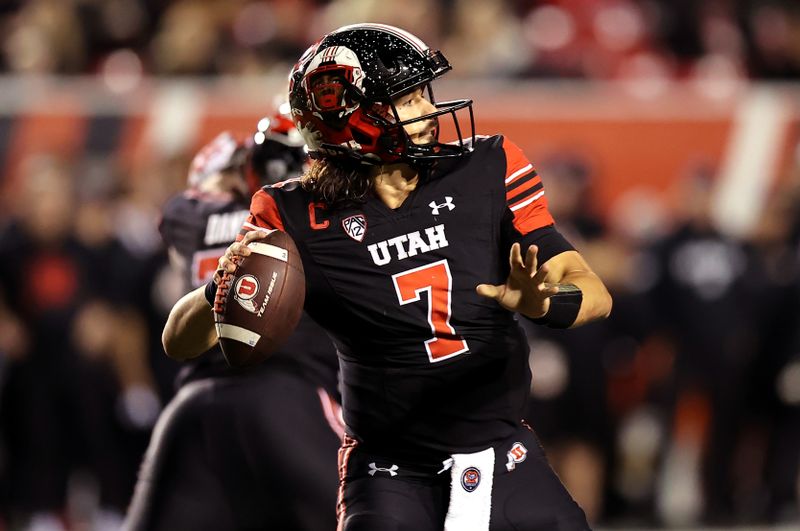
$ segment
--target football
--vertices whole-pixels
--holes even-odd
[[[294,330],[301,316],[305,294],[305,279],[301,260],[295,244],[291,237],[283,231],[274,230],[266,238],[248,243],[251,254],[245,257],[236,257],[237,267],[234,273],[226,273],[218,286],[214,311],[216,329],[222,351],[229,365],[239,367],[257,364],[265,360],[282,345]]]

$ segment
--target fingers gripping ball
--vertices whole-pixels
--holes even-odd
[[[260,363],[266,359],[281,346],[294,330],[301,316],[305,294],[305,280],[301,260],[295,244],[287,233],[275,230],[264,239],[249,242],[248,247],[252,253],[248,256],[234,256],[233,261],[237,267],[233,273],[226,272],[218,286],[214,308],[216,330],[223,353],[230,366],[245,366]]]

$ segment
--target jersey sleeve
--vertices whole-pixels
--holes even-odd
[[[521,234],[527,234],[537,229],[555,223],[548,209],[543,184],[533,165],[524,154],[521,149],[507,138],[503,138],[503,148],[506,159],[505,183],[506,203],[513,216],[513,224]]]
[[[539,248],[538,255],[539,263],[543,263],[556,255],[575,248],[555,229],[554,220],[549,211],[543,183],[535,168],[518,146],[504,136],[502,143],[506,161],[506,169],[504,178],[505,190],[506,210],[503,222],[505,228],[507,247],[516,242],[521,242],[523,257],[529,246],[535,244]]]
[[[250,208],[250,213],[247,219],[243,224],[236,241],[242,240],[247,232],[255,230],[264,230],[262,231],[278,230],[285,231],[284,225],[275,199],[265,190],[261,188],[252,198]]]

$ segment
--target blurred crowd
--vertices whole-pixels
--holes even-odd
[[[534,379],[529,417],[561,478],[592,521],[601,525],[671,526],[800,523],[800,152],[754,230],[738,240],[721,233],[711,220],[711,186],[719,168],[696,164],[674,179],[682,210],[661,218],[642,196],[618,203],[606,217],[594,212],[592,160],[572,152],[536,162],[547,189],[554,218],[611,289],[615,301],[611,319],[576,330],[556,331],[528,325]],[[136,472],[157,415],[171,397],[177,366],[163,354],[159,334],[181,284],[169,267],[156,225],[165,200],[184,187],[190,152],[129,172],[100,153],[87,152],[75,160],[41,152],[25,160],[0,209],[0,529],[117,529],[131,496]],[[0,3],[2,72],[10,74],[260,75],[286,72],[313,36],[358,18],[403,25],[444,50],[456,67],[453,75],[518,77],[527,76],[614,79],[639,76],[684,79],[699,76],[788,79],[800,74],[800,4],[792,1],[584,0],[523,1],[449,0],[275,0],[258,2],[239,0],[26,0]]]
[[[652,78],[685,79],[795,78],[800,72],[800,5],[792,0],[412,0],[397,2],[376,0],[6,0],[0,4],[1,50],[0,71],[24,74],[83,74],[112,73],[170,75],[254,75],[286,71],[310,42],[328,30],[356,21],[383,22],[410,29],[428,43],[446,50],[458,76],[559,77],[602,79]]]
[[[159,336],[170,307],[180,295],[181,279],[169,269],[157,229],[160,204],[183,183],[184,170],[169,188],[168,170],[154,175],[165,180],[160,187],[148,179],[124,179],[109,166],[93,162],[89,153],[79,163],[50,154],[38,154],[24,161],[18,185],[8,191],[0,221],[0,448],[0,529],[62,529],[67,521],[72,529],[117,529],[128,504],[139,463],[162,405],[172,396],[176,367],[163,354]]]

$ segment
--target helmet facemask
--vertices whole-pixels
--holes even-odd
[[[459,158],[469,151],[472,145],[469,140],[475,140],[474,121],[471,100],[463,99],[436,103],[431,84],[427,83],[424,88],[427,93],[427,100],[434,106],[435,111],[416,117],[402,120],[395,104],[396,97],[388,103],[391,113],[392,121],[387,125],[387,129],[396,131],[393,136],[402,138],[402,142],[396,146],[394,152],[399,158],[415,165],[431,163],[441,159]],[[431,142],[418,143],[414,141],[406,128],[415,124],[433,121],[432,138]],[[440,118],[449,115],[451,119],[457,139],[454,143],[444,143],[439,140],[441,130]],[[462,110],[466,112],[469,120],[469,136],[465,140],[458,114]],[[419,87],[413,87],[411,91],[415,90]]]

